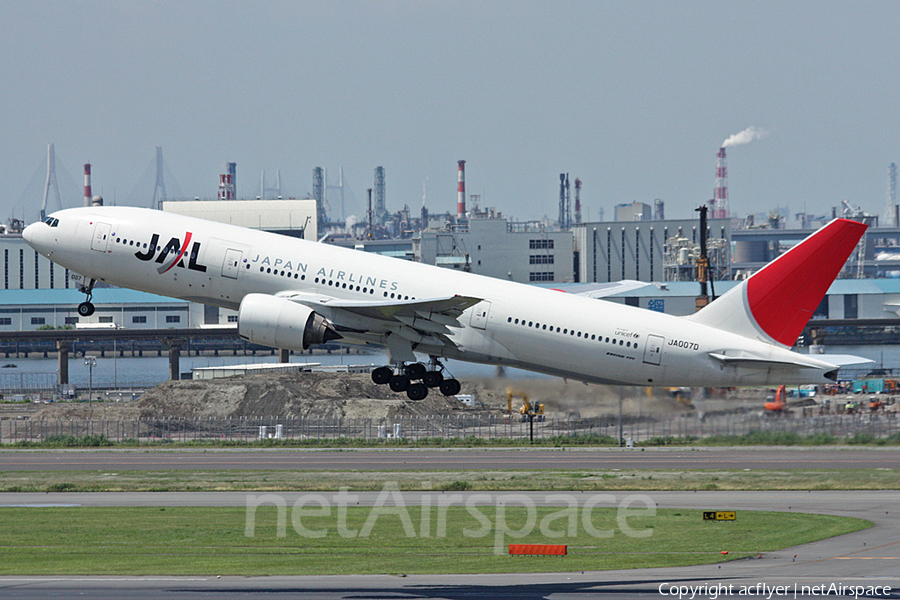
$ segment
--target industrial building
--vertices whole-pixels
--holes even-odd
[[[897,319],[900,325],[900,279],[870,279],[866,280],[840,279],[832,283],[825,298],[813,315],[812,319],[852,320]],[[685,316],[695,312],[695,299],[699,292],[699,285],[695,282],[670,282],[651,284],[607,297],[606,300],[678,316]],[[721,296],[736,285],[738,281],[716,281],[714,287],[715,296]]]
[[[79,317],[76,308],[84,299],[84,295],[75,289],[14,289],[0,291],[0,331],[23,331],[50,328],[102,327],[111,328],[146,329],[184,328],[198,326],[204,323],[204,306],[185,301],[132,290],[113,288],[95,288],[94,293],[95,313],[90,317]]]
[[[694,278],[691,271],[695,270],[696,249],[699,245],[699,222],[695,220],[675,220],[647,221],[640,220],[628,222],[596,222],[575,224],[572,231],[577,282],[609,282],[627,279],[642,281],[675,281]],[[710,219],[707,224],[711,266],[720,278],[729,278],[731,263],[731,219]]]
[[[24,242],[20,231],[11,230],[7,233],[0,235],[0,255],[3,261],[3,290],[65,289],[74,287],[69,279],[69,271],[39,254]]]
[[[318,238],[316,211],[316,201],[312,199],[286,199],[260,200],[227,200],[205,201],[201,200],[179,201],[163,201],[161,205],[162,211],[245,227],[267,231],[314,241]]]
[[[157,148],[157,176],[152,203],[165,211],[285,234],[399,258],[524,283],[604,283],[627,279],[657,283],[613,300],[680,315],[695,311],[696,284],[683,283],[695,280],[700,236],[698,219],[666,219],[663,200],[615,205],[615,221],[582,222],[580,196],[583,182],[575,178],[574,219],[567,173],[560,174],[560,214],[558,222],[512,222],[491,208],[479,209],[479,196],[466,197],[465,161],[459,160],[456,209],[430,214],[423,206],[420,217],[407,207],[390,214],[386,206],[384,167],[376,167],[366,219],[355,226],[327,219],[326,206],[343,207],[343,175],[338,186],[329,186],[323,167],[313,169],[312,199],[237,199],[235,163],[226,163],[218,183],[217,200],[174,200],[166,198],[161,149]],[[177,315],[178,325],[192,327],[236,322],[235,312],[147,295],[104,296],[109,290],[97,289],[94,297],[99,309],[91,319],[79,318],[73,309],[82,298],[66,269],[53,264],[26,245],[14,223],[0,235],[4,292],[42,290],[41,295],[6,294],[0,330],[110,322],[120,327],[167,327]],[[759,226],[729,216],[725,147],[716,154],[716,177],[713,199],[709,201],[708,253],[717,295],[733,285],[728,281],[747,276],[811,233],[820,218],[802,215],[803,229],[785,229],[781,217],[773,213]],[[878,220],[845,202],[841,215],[873,224],[843,273],[854,282],[837,282],[816,316],[851,319],[885,311],[898,292],[888,280],[870,286],[860,278],[900,276],[900,228],[897,224],[896,167],[891,164],[884,220],[891,227],[877,227]],[[42,210],[46,208],[54,178],[52,144],[48,149],[48,175]],[[85,165],[85,204],[103,201],[91,195],[89,165]],[[268,190],[262,176],[260,182],[261,196]],[[337,195],[326,197],[329,188],[337,188]]]
[[[552,230],[535,225],[518,227],[504,218],[487,219],[468,219],[464,225],[442,230],[424,230],[413,241],[413,252],[417,262],[439,266],[522,283],[549,282],[574,282],[573,267],[573,240],[571,232]]]

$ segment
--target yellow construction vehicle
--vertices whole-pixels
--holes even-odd
[[[544,403],[532,403],[527,395],[523,392],[514,392],[508,389],[507,392],[507,410],[510,417],[513,413],[513,398],[521,398],[522,404],[518,411],[520,422],[527,422],[532,417],[534,421],[541,422],[545,421],[544,407]]]

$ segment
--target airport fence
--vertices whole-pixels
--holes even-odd
[[[600,436],[608,438],[613,445],[621,438],[623,445],[654,440],[704,438],[715,436],[740,436],[758,432],[777,432],[807,436],[824,435],[843,438],[864,434],[876,439],[900,434],[900,416],[896,413],[831,414],[792,416],[770,416],[756,412],[712,415],[701,418],[695,415],[683,415],[666,418],[628,418],[620,425],[615,417],[585,418],[572,417],[550,418],[532,423],[507,418],[503,415],[467,414],[425,416],[401,416],[387,419],[303,417],[161,418],[121,419],[49,419],[11,418],[0,421],[0,445],[97,436],[113,442],[186,442],[202,441],[255,442],[262,440],[290,440],[313,443],[348,440],[380,441],[388,444],[401,440],[409,441],[469,438],[498,441],[527,441],[533,435],[536,440],[548,440],[561,436],[571,438]]]

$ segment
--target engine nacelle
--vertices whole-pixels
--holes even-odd
[[[307,350],[311,345],[324,343],[341,338],[326,319],[306,306],[281,298],[264,294],[249,294],[243,298],[239,308],[238,323],[238,332],[241,337],[253,343],[281,349]]]

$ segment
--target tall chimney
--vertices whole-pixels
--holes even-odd
[[[714,209],[712,214],[712,218],[729,218],[729,213],[727,187],[727,173],[726,152],[725,147],[721,147],[717,155],[716,174],[716,186],[714,192]]]
[[[91,164],[87,162],[84,166],[84,206],[91,206],[92,204],[91,176]]]
[[[224,166],[225,173],[220,175],[217,198],[220,200],[236,200],[236,163],[232,162],[226,162]]]
[[[458,160],[458,212],[457,219],[464,219],[466,214],[465,189],[465,160]]]
[[[575,182],[575,223],[579,224],[582,222],[581,207],[580,194],[582,183],[580,179],[576,177]]]

